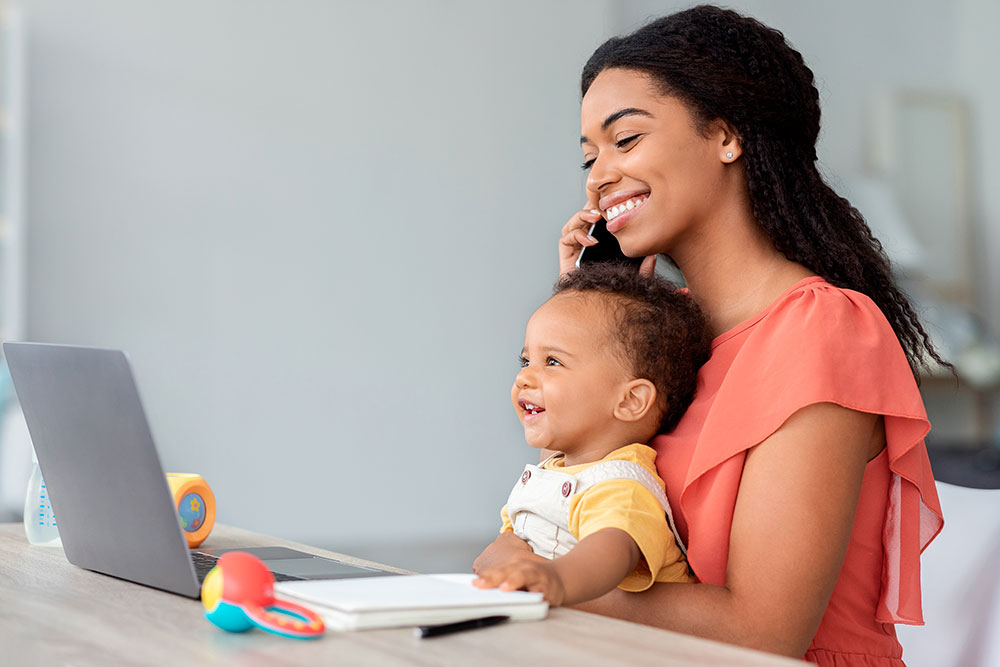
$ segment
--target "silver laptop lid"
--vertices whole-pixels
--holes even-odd
[[[190,597],[199,596],[199,588],[171,494],[153,440],[126,354],[119,350],[30,343],[6,342],[3,349],[46,484],[67,560],[77,566]]]

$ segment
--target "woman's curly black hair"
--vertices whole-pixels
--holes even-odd
[[[616,352],[635,377],[651,380],[657,389],[658,405],[662,415],[658,433],[668,433],[674,428],[694,398],[698,371],[710,355],[711,338],[706,319],[697,304],[676,285],[660,277],[640,275],[634,266],[616,263],[596,263],[585,266],[562,277],[554,288],[554,294],[576,293],[601,295],[608,298],[609,320],[613,328],[612,336],[618,344]]]
[[[824,181],[817,167],[816,141],[820,130],[820,104],[813,74],[798,51],[787,43],[782,33],[755,20],[716,6],[702,5],[655,20],[626,36],[609,39],[595,51],[583,69],[580,93],[584,96],[596,77],[605,69],[616,68],[649,74],[661,92],[684,102],[704,132],[715,119],[727,122],[740,138],[753,216],[780,252],[839,287],[859,291],[872,299],[889,321],[902,346],[915,377],[928,356],[947,367],[952,368],[937,352],[903,291],[897,286],[882,245],[872,234],[862,215]]]

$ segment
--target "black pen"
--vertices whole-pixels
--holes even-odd
[[[506,615],[497,615],[438,625],[420,626],[415,629],[415,634],[422,638],[428,638],[468,630],[492,626],[508,621],[510,617]]]

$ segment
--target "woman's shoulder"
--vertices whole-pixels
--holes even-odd
[[[893,328],[873,300],[863,293],[835,286],[820,277],[811,277],[794,284],[760,314],[716,338],[713,342],[713,354],[736,360],[735,368],[727,369],[727,374],[757,360],[767,363],[773,371],[787,366],[790,371],[805,363],[827,365],[831,363],[860,363],[892,366],[910,375],[909,364]]]
[[[829,402],[857,410],[879,414],[904,416],[920,422],[919,430],[925,429],[926,417],[912,369],[892,327],[873,300],[860,292],[835,286],[820,277],[801,280],[779,297],[756,321],[732,337],[717,342],[705,378],[716,387],[715,400],[735,422],[725,419],[731,427],[752,431],[743,420],[751,420],[769,433],[797,410],[814,403]],[[751,440],[762,435],[753,433]]]
[[[753,318],[718,337],[715,345],[733,338],[790,337],[823,339],[840,336],[850,331],[865,331],[896,342],[896,336],[884,315],[872,299],[863,293],[833,285],[820,276],[814,276],[797,282],[780,295],[770,306]]]
[[[786,320],[798,322],[808,327],[817,327],[824,323],[852,324],[856,322],[877,323],[880,328],[886,328],[891,332],[891,327],[881,310],[869,296],[857,291],[836,286],[819,276],[800,280],[774,302],[769,318],[775,322]]]

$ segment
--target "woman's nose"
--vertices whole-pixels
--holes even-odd
[[[620,180],[621,175],[614,163],[614,155],[598,156],[593,163],[588,174],[586,184],[586,189],[594,193],[598,199],[603,191],[608,185]]]

